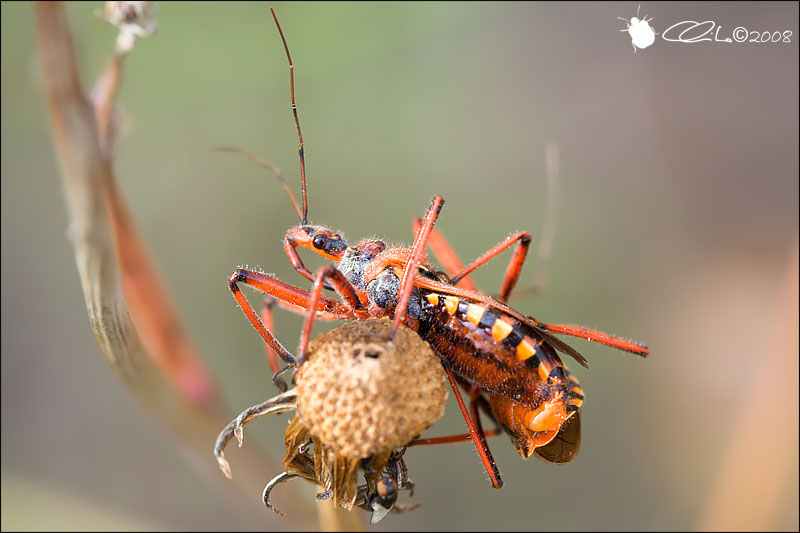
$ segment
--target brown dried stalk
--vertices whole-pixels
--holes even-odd
[[[64,7],[61,3],[39,2],[36,6],[36,25],[56,148],[61,168],[70,221],[69,229],[90,323],[102,353],[122,380],[147,409],[176,433],[194,463],[206,465],[218,476],[210,448],[217,431],[226,423],[229,411],[220,401],[214,381],[205,363],[181,325],[114,182],[111,156],[114,138],[113,108],[122,73],[123,51],[118,50],[89,100],[81,87],[71,34]],[[260,473],[273,471],[278,467],[252,446],[239,460],[248,462],[252,468],[241,468],[237,486],[249,497],[264,484]],[[293,497],[290,501],[295,516],[307,516],[311,503]],[[336,530],[336,523],[326,525]]]
[[[752,380],[748,384],[747,401],[742,403],[725,447],[721,452],[715,475],[710,481],[706,499],[695,526],[700,531],[748,530],[765,531],[775,528],[781,500],[797,480],[793,476],[791,464],[785,460],[797,452],[798,387],[798,244],[796,241],[782,278],[772,321],[774,329],[762,332],[752,352],[752,359],[759,362],[752,374]]]

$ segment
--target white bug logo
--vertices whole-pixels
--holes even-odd
[[[631,18],[630,21],[621,17],[616,18],[627,22],[627,27],[618,31],[628,32],[631,37],[632,45],[634,49],[634,53],[639,49],[643,49],[648,47],[654,43],[657,34],[649,23],[653,18],[648,19],[646,14],[642,20],[638,18],[639,14],[640,4],[637,8],[636,16]]]

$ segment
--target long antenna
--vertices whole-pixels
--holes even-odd
[[[303,215],[296,199],[290,187],[283,174],[281,169],[262,160],[246,149],[227,145],[216,145],[211,148],[216,151],[237,153],[244,156],[254,164],[276,175],[281,185],[287,194],[299,217],[302,219]]]
[[[302,198],[303,210],[301,220],[302,225],[307,225],[308,206],[305,169],[304,152],[304,145],[302,133],[299,121],[297,108],[295,99],[294,68],[288,46],[283,32],[279,23],[274,9],[270,7],[270,11],[275,22],[285,49],[289,65],[290,73],[290,89],[292,110],[298,134],[300,146],[298,152],[299,152],[302,190]]]

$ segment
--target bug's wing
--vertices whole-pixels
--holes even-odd
[[[588,369],[588,360],[573,348],[561,340],[546,332],[540,327],[529,321],[528,325],[532,326],[542,337],[545,340],[553,346],[558,351],[573,358],[584,367]]]
[[[546,445],[535,448],[535,453],[543,460],[549,463],[560,464],[566,463],[572,461],[577,455],[580,447],[581,433],[581,429],[580,410],[573,415],[561,427],[556,437]]]

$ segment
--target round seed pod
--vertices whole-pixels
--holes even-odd
[[[297,414],[313,436],[335,453],[348,458],[364,458],[407,444],[420,435],[443,414],[447,395],[447,379],[439,358],[428,344],[410,329],[400,326],[393,341],[388,340],[392,322],[385,318],[353,321],[322,335],[310,343],[307,362],[300,367],[295,376],[297,395]]]

